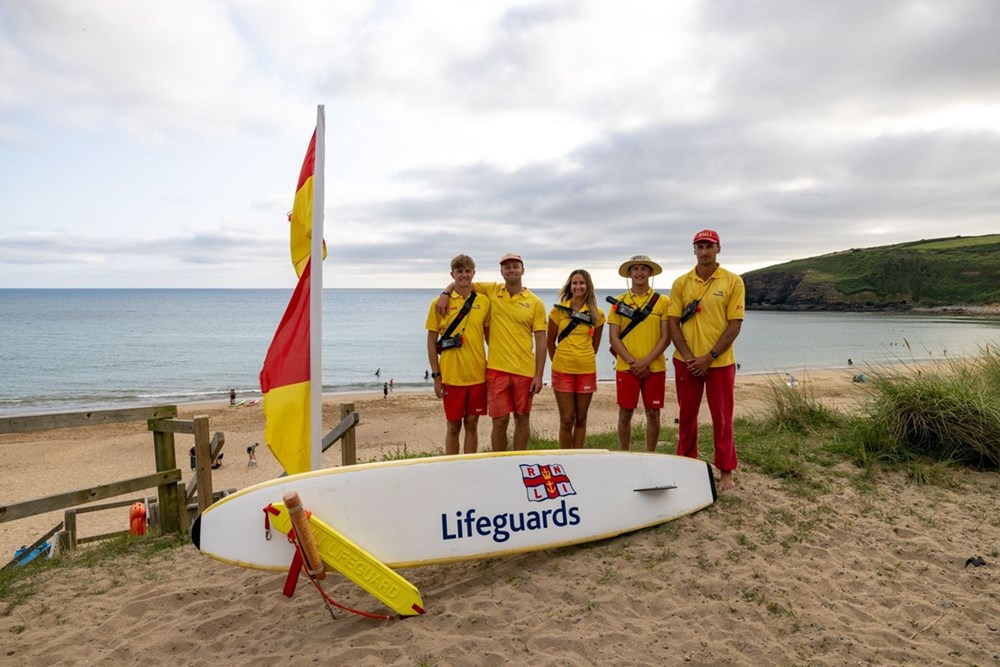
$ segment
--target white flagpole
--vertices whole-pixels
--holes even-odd
[[[323,272],[324,205],[325,151],[325,105],[317,105],[317,112],[312,214],[310,307],[310,470],[318,470],[322,468],[322,306]]]

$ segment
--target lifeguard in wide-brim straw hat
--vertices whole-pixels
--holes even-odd
[[[650,275],[655,276],[662,273],[662,267],[657,263],[652,260],[649,256],[640,254],[631,257],[620,265],[619,270],[619,275],[626,278],[630,277],[629,272],[632,266],[639,265],[644,265],[650,268],[651,272]]]
[[[664,352],[669,344],[666,314],[670,298],[655,292],[650,285],[650,278],[663,272],[662,267],[646,255],[634,255],[619,266],[619,275],[629,278],[630,286],[626,292],[612,299],[613,306],[608,321],[612,353],[616,355],[616,385],[619,410],[618,427],[619,444],[622,450],[630,449],[632,417],[641,392],[646,415],[645,450],[654,452],[660,431],[660,411],[664,403],[666,367]]]

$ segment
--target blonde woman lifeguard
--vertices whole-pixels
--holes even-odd
[[[554,306],[548,315],[547,343],[548,353],[551,360],[551,381],[560,417],[559,443],[562,449],[583,448],[586,437],[587,417],[593,394],[597,390],[596,356],[602,337],[605,315],[597,305],[592,278],[586,270],[576,268],[570,275],[559,295],[561,301]]]

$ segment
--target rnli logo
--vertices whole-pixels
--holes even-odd
[[[577,494],[563,466],[559,464],[546,465],[532,464],[520,464],[523,483],[527,493],[528,500],[532,502],[538,502]]]

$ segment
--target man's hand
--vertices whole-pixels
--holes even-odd
[[[529,388],[529,392],[532,396],[541,392],[544,386],[544,382],[541,376],[535,376]]]
[[[706,375],[708,369],[711,365],[713,360],[709,353],[686,361],[688,370],[693,376],[702,377]]]
[[[649,373],[649,366],[651,361],[645,358],[641,360],[633,360],[630,364],[630,372],[631,372],[639,377],[646,377]]]
[[[435,307],[436,311],[439,316],[445,316],[449,314],[450,294],[444,292],[440,295]]]
[[[442,378],[439,376],[434,378],[434,391],[437,398],[439,399],[443,398],[443,383]]]

